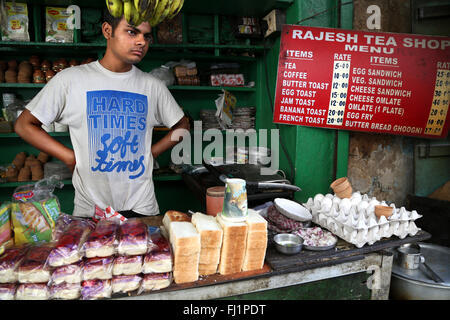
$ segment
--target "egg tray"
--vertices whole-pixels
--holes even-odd
[[[389,205],[384,201],[377,200],[376,197],[370,197],[366,194],[362,195],[358,192],[354,192],[350,198],[340,198],[331,194],[318,194],[308,200],[304,205],[312,213],[312,221],[322,227],[330,231],[337,236],[354,245],[359,248],[367,244],[371,245],[382,238],[389,238],[394,235],[402,239],[409,235],[414,236],[421,229],[417,227],[414,221],[422,216],[418,214],[416,210],[408,211],[404,207],[396,208],[394,203]],[[393,208],[393,214],[388,218],[382,215],[379,219],[375,214],[375,205],[389,206]]]

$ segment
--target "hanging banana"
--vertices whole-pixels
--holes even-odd
[[[167,18],[168,19],[173,19],[179,13],[183,6],[184,2],[184,0],[177,0],[174,2],[178,5],[174,6],[174,4],[171,9],[171,14],[170,12]]]
[[[141,13],[141,17],[142,17],[144,21],[146,21],[150,20],[150,19],[156,11],[159,1],[160,0],[149,0],[149,3],[147,9],[146,8],[145,12]]]
[[[116,18],[121,17],[123,13],[123,9],[124,5],[122,1],[123,0],[106,0],[106,3],[108,10],[112,16]]]
[[[161,23],[161,22],[165,20],[168,15],[169,14],[172,3],[175,0],[168,0],[168,1],[165,7],[163,12],[156,23],[157,25]]]
[[[169,3],[169,0],[159,0],[158,4],[154,13],[149,20],[150,25],[153,27],[157,25],[160,18],[166,8],[168,3]]]
[[[123,6],[124,17],[128,24],[135,26],[139,25],[142,21],[141,20],[138,12],[135,7],[133,2],[129,1],[125,2]]]

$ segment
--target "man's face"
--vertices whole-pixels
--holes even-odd
[[[146,54],[148,49],[151,36],[151,28],[148,22],[144,22],[135,27],[128,24],[124,18],[122,19],[114,31],[114,34],[108,38],[108,45],[115,57],[122,62],[129,64],[135,64],[141,61]]]

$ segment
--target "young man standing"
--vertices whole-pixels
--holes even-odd
[[[108,43],[104,57],[100,60],[87,64],[69,68],[58,73],[31,101],[15,123],[15,131],[26,141],[38,149],[63,161],[73,172],[72,180],[75,190],[74,215],[88,217],[93,215],[95,205],[103,209],[109,206],[120,212],[127,212],[126,216],[155,215],[160,212],[156,201],[152,177],[153,159],[179,142],[171,139],[173,131],[179,128],[189,129],[189,122],[165,85],[160,81],[135,67],[146,55],[149,45],[151,27],[146,21],[138,26],[129,25],[124,18],[114,18],[107,12],[101,29]],[[68,126],[73,149],[68,148],[50,136],[41,128],[41,124],[48,125],[55,121]],[[172,129],[159,141],[152,146],[152,130],[155,125],[163,125]]]

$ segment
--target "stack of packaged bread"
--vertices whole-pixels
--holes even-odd
[[[191,217],[184,213],[173,211],[167,211],[163,219],[163,230],[168,235],[174,254],[174,282],[179,284],[198,280],[199,276],[215,274],[226,275],[243,271],[257,270],[263,268],[267,245],[267,221],[255,211],[249,208],[247,220],[240,222],[232,222],[222,218],[220,214],[215,217],[196,212]]]

